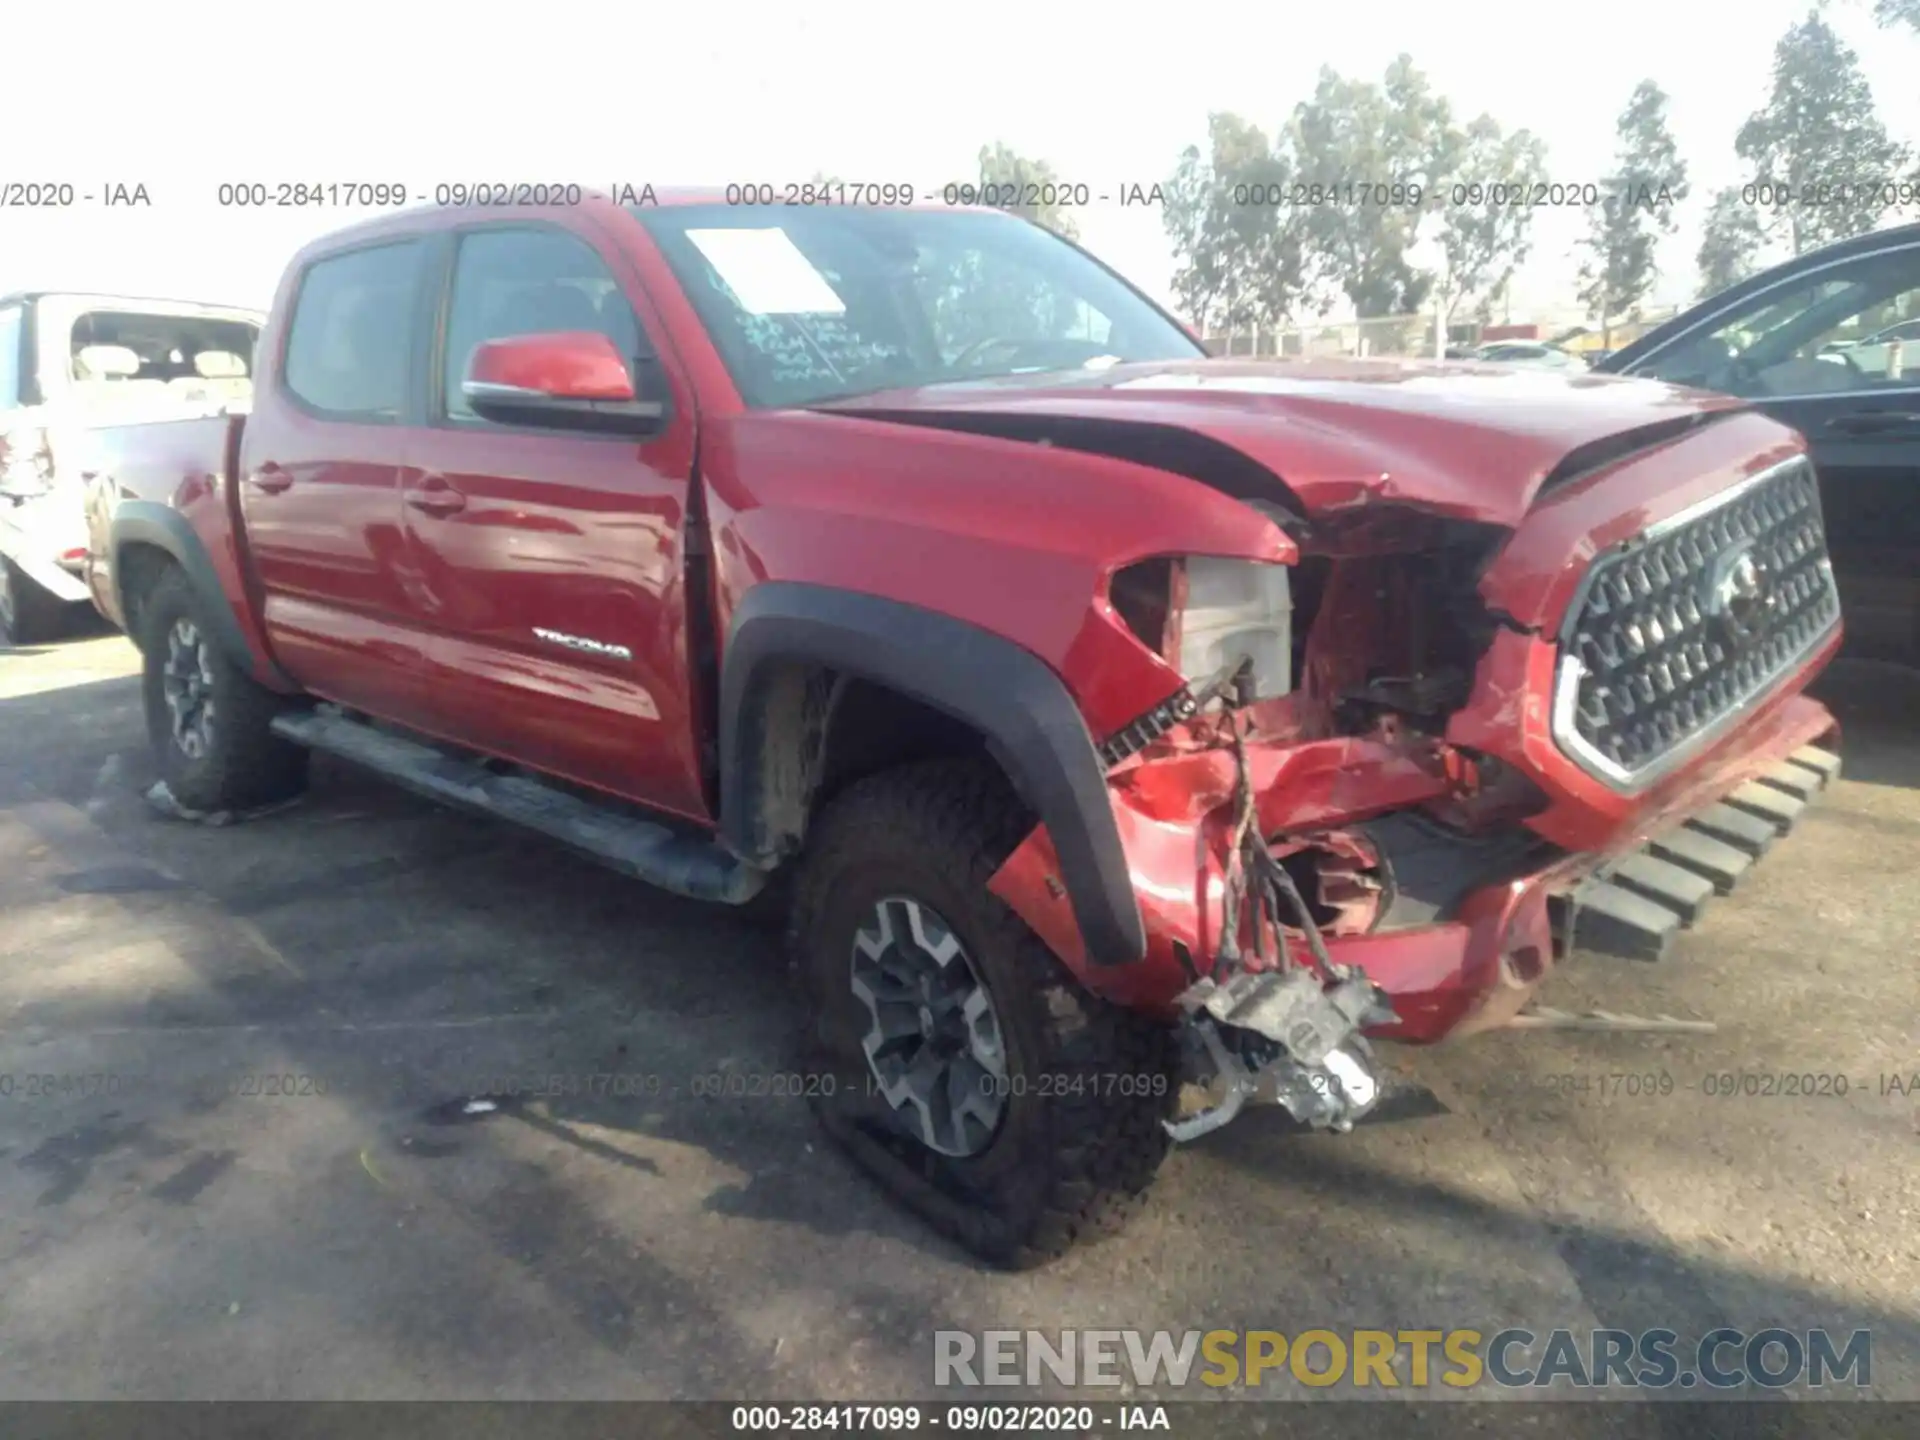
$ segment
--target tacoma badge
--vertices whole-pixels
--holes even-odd
[[[633,657],[631,650],[627,647],[541,628],[535,627],[533,633],[543,641],[581,652],[604,656],[608,658],[631,661]]]

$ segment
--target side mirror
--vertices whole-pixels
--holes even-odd
[[[639,398],[625,359],[610,338],[598,332],[569,331],[524,335],[481,343],[474,351],[461,393],[469,406],[481,417],[499,423],[637,436],[656,433],[667,413],[663,402]]]

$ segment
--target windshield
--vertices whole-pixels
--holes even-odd
[[[998,213],[714,205],[635,208],[632,212],[654,237],[717,346],[747,404],[756,407],[797,406],[887,389],[1137,361],[1197,358],[1205,352],[1179,325],[1093,259],[1038,226]]]

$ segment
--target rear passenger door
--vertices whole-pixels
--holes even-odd
[[[417,583],[412,596],[420,628],[432,632],[431,672],[438,732],[455,741],[643,803],[699,819],[708,817],[689,694],[687,616],[682,548],[693,460],[693,415],[684,398],[661,431],[642,440],[497,424],[474,415],[460,395],[473,351],[482,341],[549,332],[596,330],[612,338],[648,391],[689,394],[642,317],[650,312],[623,255],[586,227],[532,219],[478,224],[456,232],[445,242],[439,336],[428,427],[420,432],[403,483],[402,511]]]
[[[399,516],[399,480],[408,441],[407,424],[420,407],[409,376],[428,244],[409,237],[325,255],[310,262],[296,283],[269,388],[258,396],[243,435],[239,485],[246,537],[262,591],[262,616],[268,643],[288,671],[315,694],[409,725],[425,720],[424,652],[406,596],[406,560]]]

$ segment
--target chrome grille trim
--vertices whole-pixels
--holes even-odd
[[[1812,466],[1804,454],[1770,468],[1669,517],[1594,559],[1570,607],[1561,634],[1550,727],[1557,744],[1583,769],[1619,791],[1643,790],[1731,728],[1750,706],[1837,631],[1840,613]]]

